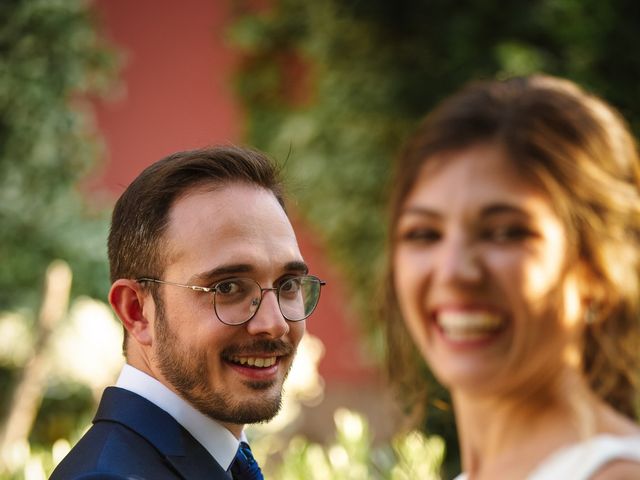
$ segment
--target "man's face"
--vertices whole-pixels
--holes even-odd
[[[151,367],[155,376],[205,414],[223,423],[235,424],[254,423],[270,419],[278,412],[281,402],[282,386],[292,362],[296,348],[305,330],[305,322],[287,322],[280,313],[275,292],[266,292],[255,316],[247,323],[237,326],[226,325],[219,321],[214,310],[212,294],[162,284],[156,297],[154,335],[151,356]],[[235,183],[215,190],[199,188],[178,199],[172,207],[163,246],[168,261],[162,280],[192,285],[209,286],[232,277],[252,278],[263,287],[271,287],[287,276],[307,273],[291,224],[272,192],[253,186]]]

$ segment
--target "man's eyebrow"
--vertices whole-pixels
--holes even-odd
[[[255,268],[249,264],[227,264],[219,266],[207,271],[195,274],[191,277],[190,281],[202,281],[207,282],[222,275],[233,275],[243,273],[251,273]]]
[[[234,275],[253,272],[256,270],[254,266],[250,264],[228,264],[216,267],[210,270],[193,275],[189,281],[192,282],[209,282],[216,278],[225,275]],[[293,261],[285,264],[283,270],[287,272],[293,272],[307,274],[309,269],[306,263],[302,261]]]
[[[291,261],[293,262],[288,262],[285,266],[284,270],[288,271],[292,271],[299,272],[305,274],[309,273],[309,268],[307,264],[305,262],[301,261]]]

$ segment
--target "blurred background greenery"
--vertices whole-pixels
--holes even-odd
[[[266,9],[254,10],[250,2],[232,1],[236,19],[227,32],[231,43],[242,55],[236,74],[237,92],[246,112],[245,142],[286,160],[285,173],[300,214],[319,233],[332,259],[348,280],[356,309],[374,348],[380,355],[375,300],[383,258],[386,194],[391,162],[400,145],[422,115],[440,99],[470,79],[500,77],[541,71],[570,78],[603,96],[622,111],[636,133],[640,133],[640,57],[635,50],[640,38],[640,3],[631,0],[516,0],[509,2],[425,0],[369,1],[313,0],[270,0]],[[63,259],[73,273],[70,314],[61,314],[60,325],[73,325],[72,314],[86,310],[105,318],[103,335],[117,336],[107,310],[88,298],[106,299],[108,279],[104,244],[108,228],[107,206],[86,203],[81,183],[102,158],[101,140],[91,120],[88,98],[108,92],[117,76],[118,51],[101,40],[90,2],[79,0],[3,0],[0,4],[0,346],[0,409],[4,437],[17,389],[28,380],[39,389],[27,434],[30,455],[16,454],[22,463],[10,473],[6,466],[2,478],[41,478],[90,419],[97,393],[90,373],[53,368],[55,352],[65,351],[64,344],[55,346],[50,333],[57,328],[46,315],[45,274],[54,260]],[[444,456],[444,477],[449,477],[459,469],[454,430],[446,409],[431,407],[423,431],[443,437],[446,454],[432,445],[433,437],[404,437],[388,449],[373,450],[362,419],[356,436],[345,435],[342,426],[359,417],[336,416],[339,434],[334,445],[318,446],[296,439],[282,452],[276,478],[428,478],[426,473],[418,475],[414,461],[428,454],[438,465]],[[53,262],[50,287],[65,278],[64,268]],[[344,470],[344,451],[352,454],[357,470]],[[326,477],[312,477],[311,471],[327,471]],[[109,358],[109,369],[117,367],[118,359]],[[415,438],[418,446],[406,446]]]
[[[70,265],[74,275],[72,298],[88,295],[103,299],[109,286],[103,244],[108,227],[106,210],[89,205],[83,201],[79,183],[100,158],[100,143],[92,127],[86,96],[104,92],[115,71],[115,54],[104,45],[97,33],[86,3],[79,1],[31,1],[9,0],[0,2],[0,258],[0,328],[2,340],[0,348],[0,401],[2,457],[7,453],[6,440],[10,414],[20,425],[15,433],[20,438],[33,415],[35,424],[27,432],[34,449],[49,448],[58,439],[67,437],[85,423],[94,402],[89,386],[66,375],[47,377],[52,372],[41,369],[51,361],[44,349],[50,350],[49,334],[57,318],[47,319],[48,314],[38,315],[42,311],[45,271],[54,260],[63,259]],[[52,282],[66,282],[65,266],[52,277]],[[64,288],[58,291],[51,285],[63,308],[66,304]],[[21,384],[43,392],[33,394],[16,390]],[[33,400],[26,403],[25,394]]]

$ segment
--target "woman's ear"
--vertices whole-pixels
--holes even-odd
[[[600,315],[600,311],[605,302],[605,291],[602,280],[583,259],[576,264],[576,277],[579,283],[580,294],[586,323],[590,324],[596,321]]]
[[[112,285],[109,294],[109,301],[113,309],[127,331],[136,341],[142,345],[149,346],[152,342],[152,329],[151,325],[146,317],[144,309],[144,303],[151,301],[149,294],[143,290],[139,283],[134,280],[126,279],[118,279]]]

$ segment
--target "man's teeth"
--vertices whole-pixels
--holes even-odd
[[[264,368],[269,367],[275,364],[277,359],[274,357],[231,357],[231,361],[238,364],[243,365],[254,367]]]
[[[503,323],[502,317],[490,312],[449,311],[447,312],[442,312],[438,315],[437,320],[439,325],[448,337],[454,340],[473,340],[485,337],[502,327]]]

